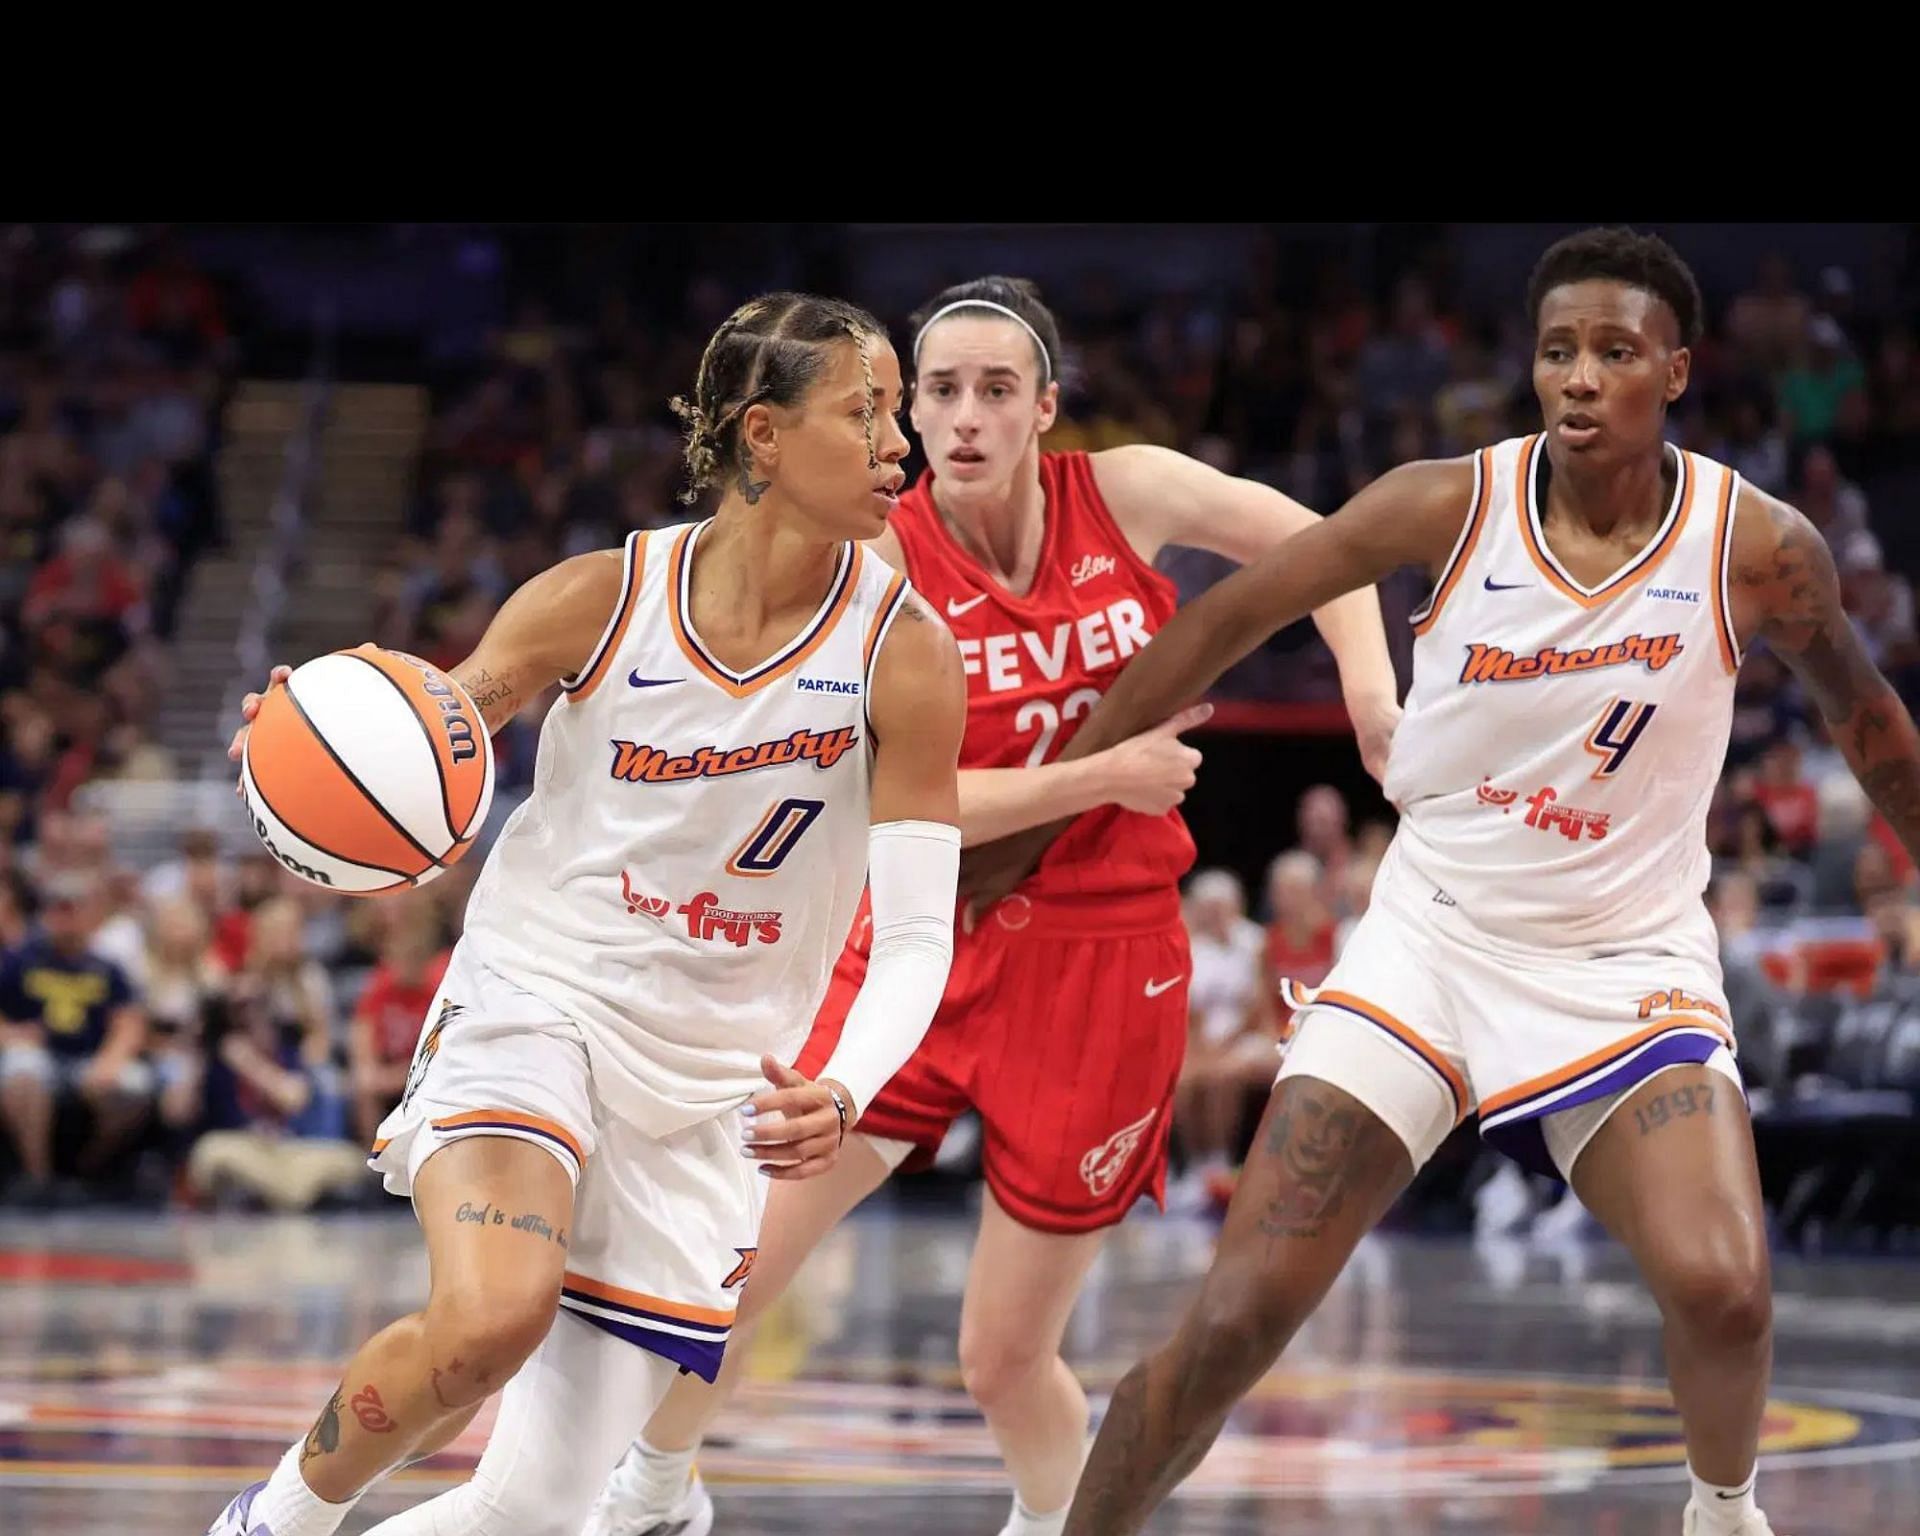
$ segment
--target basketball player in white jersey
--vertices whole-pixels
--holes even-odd
[[[534,793],[510,818],[480,877],[400,1107],[383,1124],[373,1160],[393,1193],[411,1194],[432,1261],[430,1301],[360,1350],[309,1435],[214,1522],[216,1536],[330,1536],[374,1479],[447,1443],[504,1386],[497,1426],[471,1482],[374,1527],[379,1536],[573,1536],[605,1476],[679,1370],[716,1375],[740,1289],[753,1265],[767,1179],[806,1179],[832,1168],[849,1128],[926,1032],[947,976],[959,846],[956,767],[966,700],[953,638],[899,577],[860,543],[880,533],[901,485],[900,366],[877,321],[840,301],[783,293],[745,305],[710,340],[687,416],[692,481],[723,492],[712,519],[561,563],[514,594],[455,678],[494,732],[552,682],[565,692],[542,726]],[[782,1066],[799,1052],[870,873],[875,960],[841,1045],[816,1082]]]
[[[1728,742],[1735,674],[1745,647],[1763,642],[1793,668],[1818,704],[1856,775],[1908,848],[1920,854],[1920,736],[1843,613],[1831,553],[1805,518],[1723,467],[1664,442],[1666,410],[1685,391],[1701,303],[1691,272],[1665,242],[1616,229],[1571,236],[1545,253],[1529,288],[1544,432],[1454,461],[1409,464],[1376,480],[1341,510],[1183,609],[1130,664],[1069,749],[1091,752],[1179,708],[1278,626],[1414,561],[1437,573],[1432,600],[1416,618],[1415,675],[1385,785],[1403,816],[1368,910],[1324,988],[1298,997],[1303,1016],[1204,1287],[1169,1344],[1130,1373],[1116,1391],[1066,1524],[1070,1536],[1131,1533],[1204,1454],[1234,1403],[1264,1374],[1370,1229],[1458,1121],[1477,1109],[1485,1135],[1536,1166],[1556,1169],[1634,1258],[1664,1317],[1667,1362],[1693,1474],[1687,1536],[1764,1536],[1753,1477],[1772,1349],[1765,1215],[1704,891],[1709,871],[1704,821]],[[1013,849],[994,883],[1014,878],[1031,849]]]

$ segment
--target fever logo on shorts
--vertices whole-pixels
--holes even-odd
[[[1111,1190],[1143,1138],[1158,1111],[1154,1109],[1138,1120],[1116,1132],[1105,1141],[1083,1155],[1079,1167],[1081,1176],[1095,1198],[1102,1196]]]

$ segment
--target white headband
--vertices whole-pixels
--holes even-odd
[[[1015,322],[1031,337],[1042,359],[1047,373],[1042,386],[1052,381],[1053,373],[1051,356],[1045,344],[1033,326],[1012,309],[992,301],[981,299],[963,299],[949,304],[937,311],[925,322],[916,335],[913,350],[913,360],[917,369],[922,343],[926,334],[934,324],[955,311],[963,309],[983,309],[995,312]]]

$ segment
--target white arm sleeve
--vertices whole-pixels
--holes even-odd
[[[873,825],[870,835],[869,883],[871,896],[872,936],[866,978],[847,1016],[838,1045],[818,1076],[842,1083],[853,1098],[856,1117],[918,1048],[937,1010],[950,971],[961,840],[959,828],[938,822],[898,821]]]

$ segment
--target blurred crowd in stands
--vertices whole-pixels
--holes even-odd
[[[479,859],[400,901],[337,902],[199,828],[183,829],[176,859],[148,871],[120,868],[108,823],[75,799],[87,780],[178,772],[151,734],[167,696],[168,640],[193,560],[222,539],[216,475],[223,402],[247,363],[224,293],[174,239],[0,230],[0,1100],[7,1199],[41,1205],[97,1196],[296,1207],[368,1197],[360,1146],[401,1087]],[[1330,262],[1308,302],[1284,301],[1256,265],[1232,300],[1128,295],[1109,283],[1052,295],[1069,340],[1064,411],[1050,448],[1161,442],[1330,510],[1393,463],[1468,450],[1534,426],[1525,315],[1464,312],[1440,247],[1368,291]],[[376,640],[449,666],[469,652],[507,592],[557,559],[682,519],[678,426],[665,402],[693,379],[704,338],[742,295],[696,279],[661,324],[659,296],[610,291],[578,307],[556,293],[518,300],[481,364],[440,382],[406,538],[369,573],[382,598]],[[1782,1126],[1847,1105],[1912,1129],[1920,1075],[1920,917],[1913,865],[1863,797],[1800,689],[1763,650],[1742,671],[1732,753],[1710,828],[1729,991],[1760,1116]],[[1708,294],[1710,326],[1671,435],[1796,504],[1828,535],[1861,638],[1910,702],[1920,699],[1913,584],[1885,553],[1902,508],[1871,501],[1866,486],[1920,461],[1920,305],[1867,313],[1840,267],[1802,272],[1767,256],[1744,292]],[[1389,825],[1353,826],[1343,791],[1323,784],[1300,800],[1297,845],[1275,857],[1264,891],[1214,869],[1189,882],[1195,961],[1191,1056],[1178,1112],[1176,1200],[1203,1204],[1241,1147],[1288,1023],[1274,980],[1319,981],[1363,910]],[[1235,669],[1224,690],[1252,699],[1329,698],[1337,687],[1324,647],[1301,625]],[[1879,1192],[1827,1190],[1804,1147],[1782,1164],[1809,1221],[1873,1211]],[[503,798],[526,792],[545,699],[496,741]],[[1214,557],[1176,550],[1165,564],[1189,595],[1223,571]],[[1406,572],[1385,589],[1390,624],[1420,598],[1422,581]]]

